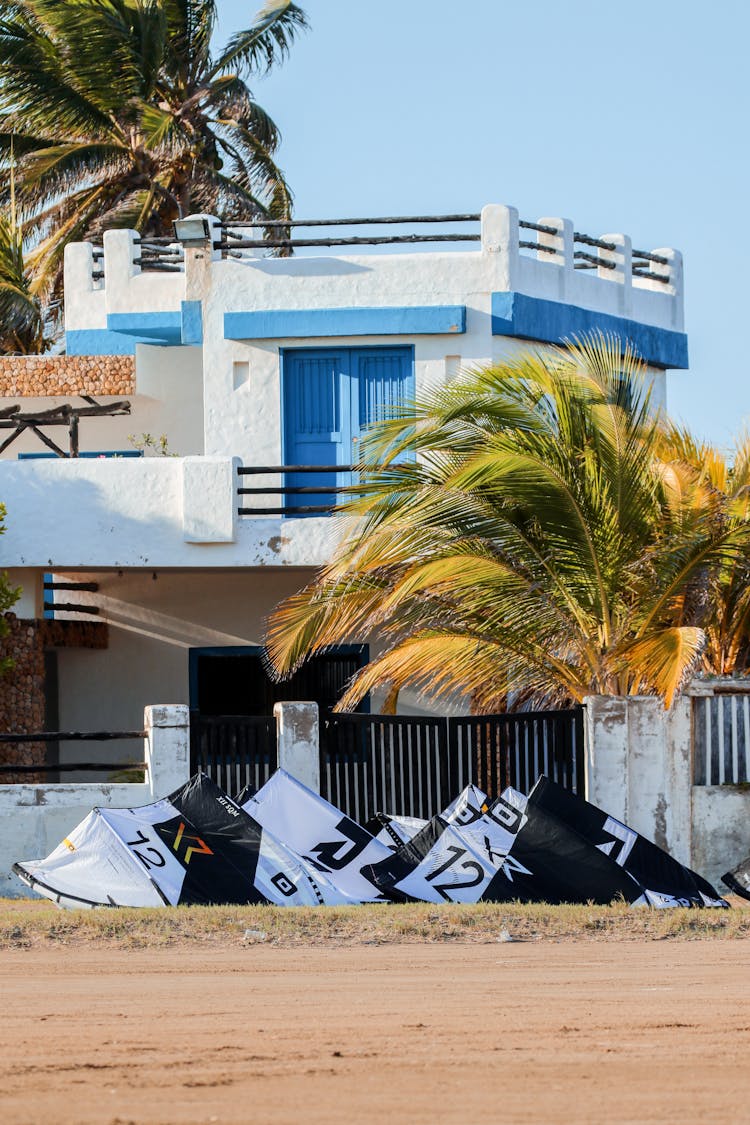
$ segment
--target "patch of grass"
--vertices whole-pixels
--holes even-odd
[[[449,943],[492,943],[505,931],[516,941],[715,939],[750,937],[750,904],[734,898],[732,910],[652,910],[615,903],[610,906],[525,904],[428,905],[423,904],[301,908],[282,908],[267,906],[184,906],[169,908],[105,908],[96,910],[62,911],[45,901],[0,899],[0,949],[23,949],[86,944],[105,947],[144,948],[199,945],[230,946],[243,943],[246,930],[262,931],[265,943],[279,946]]]

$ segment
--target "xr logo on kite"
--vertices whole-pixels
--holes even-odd
[[[192,840],[196,842],[194,846],[185,845],[184,861],[187,866],[194,854],[200,854],[211,855],[215,854],[199,836],[185,835],[185,823],[181,821],[173,845],[173,850],[179,854],[180,846],[184,838],[185,841]]]

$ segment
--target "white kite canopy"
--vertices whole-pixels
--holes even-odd
[[[405,816],[399,816],[382,813],[378,813],[368,821],[366,827],[376,840],[392,850],[396,849],[413,838],[429,822],[420,818]]]
[[[278,769],[261,789],[243,804],[243,809],[266,830],[281,839],[309,864],[322,873],[342,892],[360,902],[381,901],[383,897],[370,880],[361,874],[362,867],[376,863],[392,854],[389,848],[376,839],[366,830],[282,769]]]
[[[25,883],[38,893],[66,907],[89,907],[109,905],[144,906],[161,906],[167,902],[143,866],[133,859],[132,854],[101,816],[101,810],[95,808],[45,860],[16,863],[13,869]]]
[[[262,828],[205,775],[198,775],[168,798],[149,805],[130,809],[95,809],[46,860],[16,863],[14,870],[32,889],[64,906],[153,906],[186,903],[272,903],[280,906],[338,904],[354,901],[326,878]]]

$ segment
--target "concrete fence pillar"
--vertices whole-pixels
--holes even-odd
[[[183,539],[189,543],[229,543],[235,541],[237,528],[237,469],[240,463],[238,458],[195,456],[182,459],[183,502]]]
[[[572,290],[574,275],[574,224],[572,220],[561,217],[545,217],[538,218],[537,224],[555,229],[557,233],[553,234],[541,231],[535,233],[538,246],[537,259],[559,267],[557,278],[557,299],[564,302],[569,299]],[[535,232],[529,232],[529,236],[532,240]]]
[[[190,776],[190,740],[189,709],[185,704],[147,706],[144,713],[145,751],[147,766],[147,778],[152,798],[156,800],[167,796],[188,781]]]
[[[519,215],[517,209],[505,205],[491,204],[482,208],[481,215],[481,250],[492,265],[492,284],[502,291],[511,291],[516,288],[518,277],[519,237]]]
[[[692,733],[691,700],[684,696],[678,697],[668,711],[660,698],[593,696],[585,699],[586,747],[586,795],[589,800],[666,850],[681,862],[689,864],[691,860],[692,781]]]
[[[274,705],[274,714],[277,726],[278,758],[278,765],[315,792],[320,793],[319,736],[319,706],[313,702],[279,702]]]
[[[608,264],[597,267],[597,276],[603,280],[618,283],[621,287],[618,293],[619,312],[621,316],[628,318],[633,315],[632,294],[632,248],[631,239],[623,234],[615,233],[602,235],[601,240],[614,246],[615,250],[609,250],[598,248],[597,253],[601,261]]]
[[[684,331],[684,291],[683,262],[682,253],[670,247],[655,248],[652,252],[656,255],[667,259],[667,264],[657,263],[649,263],[649,269],[656,273],[669,275],[670,280],[668,285],[652,280],[644,279],[638,284],[653,291],[671,294],[674,299],[671,302],[673,329],[677,331]]]

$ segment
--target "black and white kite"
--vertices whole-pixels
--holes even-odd
[[[643,888],[646,902],[653,907],[728,907],[727,903],[710,883],[672,857],[667,852],[589,802],[542,776],[528,797],[528,807],[543,810],[564,822],[602,852],[609,856]]]
[[[366,873],[385,894],[397,900],[418,899],[434,902],[523,901],[608,903],[619,897],[630,903],[643,902],[642,888],[625,871],[561,820],[537,807],[517,807],[525,803],[521,795],[510,794],[514,803],[502,796],[491,802],[479,817],[471,817],[466,825],[449,824],[441,817],[435,817],[416,837],[383,862],[373,865]]]
[[[303,863],[293,852],[264,830],[205,775],[198,774],[168,798],[136,809],[95,808],[45,860],[15,863],[13,870],[32,889],[64,906],[155,906],[180,904],[267,903],[285,906],[351,902],[321,874]]]
[[[440,818],[460,830],[462,836],[471,843],[474,849],[487,856],[495,866],[502,866],[502,861],[510,850],[517,832],[525,821],[524,815],[526,796],[508,787],[496,801],[489,801],[486,794],[476,786],[470,785],[440,814]]]
[[[746,899],[750,900],[750,856],[745,861],[731,871],[726,873],[721,877],[723,882],[735,893]]]
[[[260,790],[243,804],[244,810],[265,829],[281,840],[306,862],[325,875],[330,882],[350,898],[359,902],[378,901],[383,898],[370,879],[361,874],[361,868],[377,862],[392,854],[387,846],[374,838],[368,831],[282,769],[278,769]]]
[[[428,823],[424,819],[412,817],[391,815],[383,813],[377,813],[367,823],[365,827],[373,836],[377,840],[393,851],[413,838]]]

